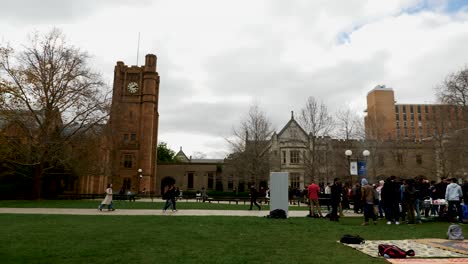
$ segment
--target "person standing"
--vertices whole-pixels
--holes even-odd
[[[113,197],[112,184],[108,184],[105,193],[106,191],[106,195],[104,199],[101,203],[99,207],[98,208],[99,211],[102,211],[102,209],[106,204],[108,207],[108,211],[115,211],[115,209],[113,207],[112,200]]]
[[[384,207],[385,216],[387,220],[387,225],[394,223],[399,226],[399,200],[400,202],[399,186],[396,180],[396,176],[390,176],[385,182],[382,188],[381,194],[383,209]]]
[[[383,181],[385,180],[380,180],[378,186],[377,185],[376,190],[378,194],[378,208],[379,218],[382,219],[384,218],[382,203],[381,192],[385,182]]]
[[[377,218],[374,212],[374,208],[375,194],[374,189],[368,182],[364,177],[361,181],[361,191],[362,195],[361,198],[363,205],[364,216],[365,222],[361,225],[369,225],[369,220],[371,217],[375,226],[377,223]]]
[[[166,191],[164,192],[163,197],[166,201],[165,205],[163,208],[163,212],[166,212],[167,209],[172,206],[172,207],[174,211],[174,206],[172,202],[175,198],[175,189],[173,184],[169,185]]]
[[[454,218],[455,212],[454,214],[454,209],[457,211],[459,219],[457,220],[461,223],[463,223],[463,214],[460,201],[462,200],[463,194],[461,186],[457,184],[457,179],[452,177],[450,185],[449,183],[446,188],[445,199],[448,203],[448,215],[449,219],[453,220]]]
[[[253,184],[250,189],[250,194],[251,198],[250,209],[248,210],[252,210],[253,205],[255,204],[258,208],[258,210],[261,210],[261,206],[257,203],[258,192]]]
[[[415,186],[415,180],[413,179],[409,179],[405,181],[403,200],[404,199],[402,203],[405,204],[406,213],[408,220],[408,224],[415,224],[415,208],[417,197],[417,190]]]
[[[468,180],[465,180],[463,185],[462,187],[463,197],[464,205],[468,205]]]
[[[352,192],[353,204],[354,213],[358,214],[361,213],[361,199],[362,195],[361,190],[361,186],[357,182],[356,185],[352,188]]]
[[[330,216],[330,220],[333,221],[339,221],[338,209],[341,202],[342,188],[339,178],[335,178],[334,181],[333,185],[331,187],[331,200],[332,210]]]
[[[330,208],[331,202],[330,204],[331,194],[331,188],[330,183],[327,183],[327,184],[324,191],[325,197],[326,199],[327,197],[327,201],[326,203],[328,212],[329,210],[330,212]]]
[[[319,201],[319,197],[320,187],[316,184],[315,183],[313,179],[312,182],[308,187],[308,192],[310,204],[310,216],[313,217],[323,217],[320,206]],[[314,205],[317,207],[317,211],[318,213],[317,215],[315,214]]]

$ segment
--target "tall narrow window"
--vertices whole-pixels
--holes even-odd
[[[187,174],[187,180],[188,178],[187,187],[188,189],[192,189],[194,185],[194,174],[195,173],[191,172]]]
[[[418,154],[417,156],[416,154],[416,163],[419,165],[423,164],[422,163],[422,155]]]
[[[300,186],[300,174],[298,173],[290,173],[290,184],[292,188],[299,188]]]
[[[283,158],[282,158],[284,165],[286,162],[286,151],[282,151]]]
[[[124,168],[132,168],[133,166],[133,155],[131,154],[125,154],[124,157]]]
[[[208,175],[208,189],[213,189],[214,183],[214,176],[212,172],[209,172]]]

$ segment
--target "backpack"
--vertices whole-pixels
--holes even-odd
[[[345,236],[344,234],[340,240],[341,243],[348,244],[361,244],[365,243],[365,240],[361,237],[358,235],[353,235],[345,234]]]
[[[415,254],[414,250],[409,249],[411,250],[406,251],[394,245],[383,244],[379,244],[378,246],[379,254],[380,256],[384,256],[386,258],[406,258],[406,256],[415,256]]]
[[[284,210],[280,209],[276,209],[269,212],[271,213],[266,217],[271,218],[282,219],[286,219],[287,217],[286,212]]]
[[[449,241],[450,240],[463,240],[464,238],[463,234],[462,229],[459,225],[453,224],[451,225],[450,225],[447,233]]]

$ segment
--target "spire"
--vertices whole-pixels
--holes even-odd
[[[294,120],[294,111],[291,111],[291,119]]]

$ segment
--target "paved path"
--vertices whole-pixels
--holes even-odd
[[[252,210],[253,211],[245,210],[200,210],[196,209],[188,210],[179,210],[175,212],[170,211],[164,212],[158,209],[153,210],[147,209],[117,209],[114,211],[108,211],[104,209],[102,212],[96,209],[82,209],[60,208],[0,208],[0,214],[50,214],[73,215],[157,215],[180,216],[248,216],[263,217],[269,214],[268,210],[264,211]],[[309,211],[289,211],[289,217],[306,217]],[[363,215],[357,215],[351,212],[345,212],[345,216],[358,217]]]

